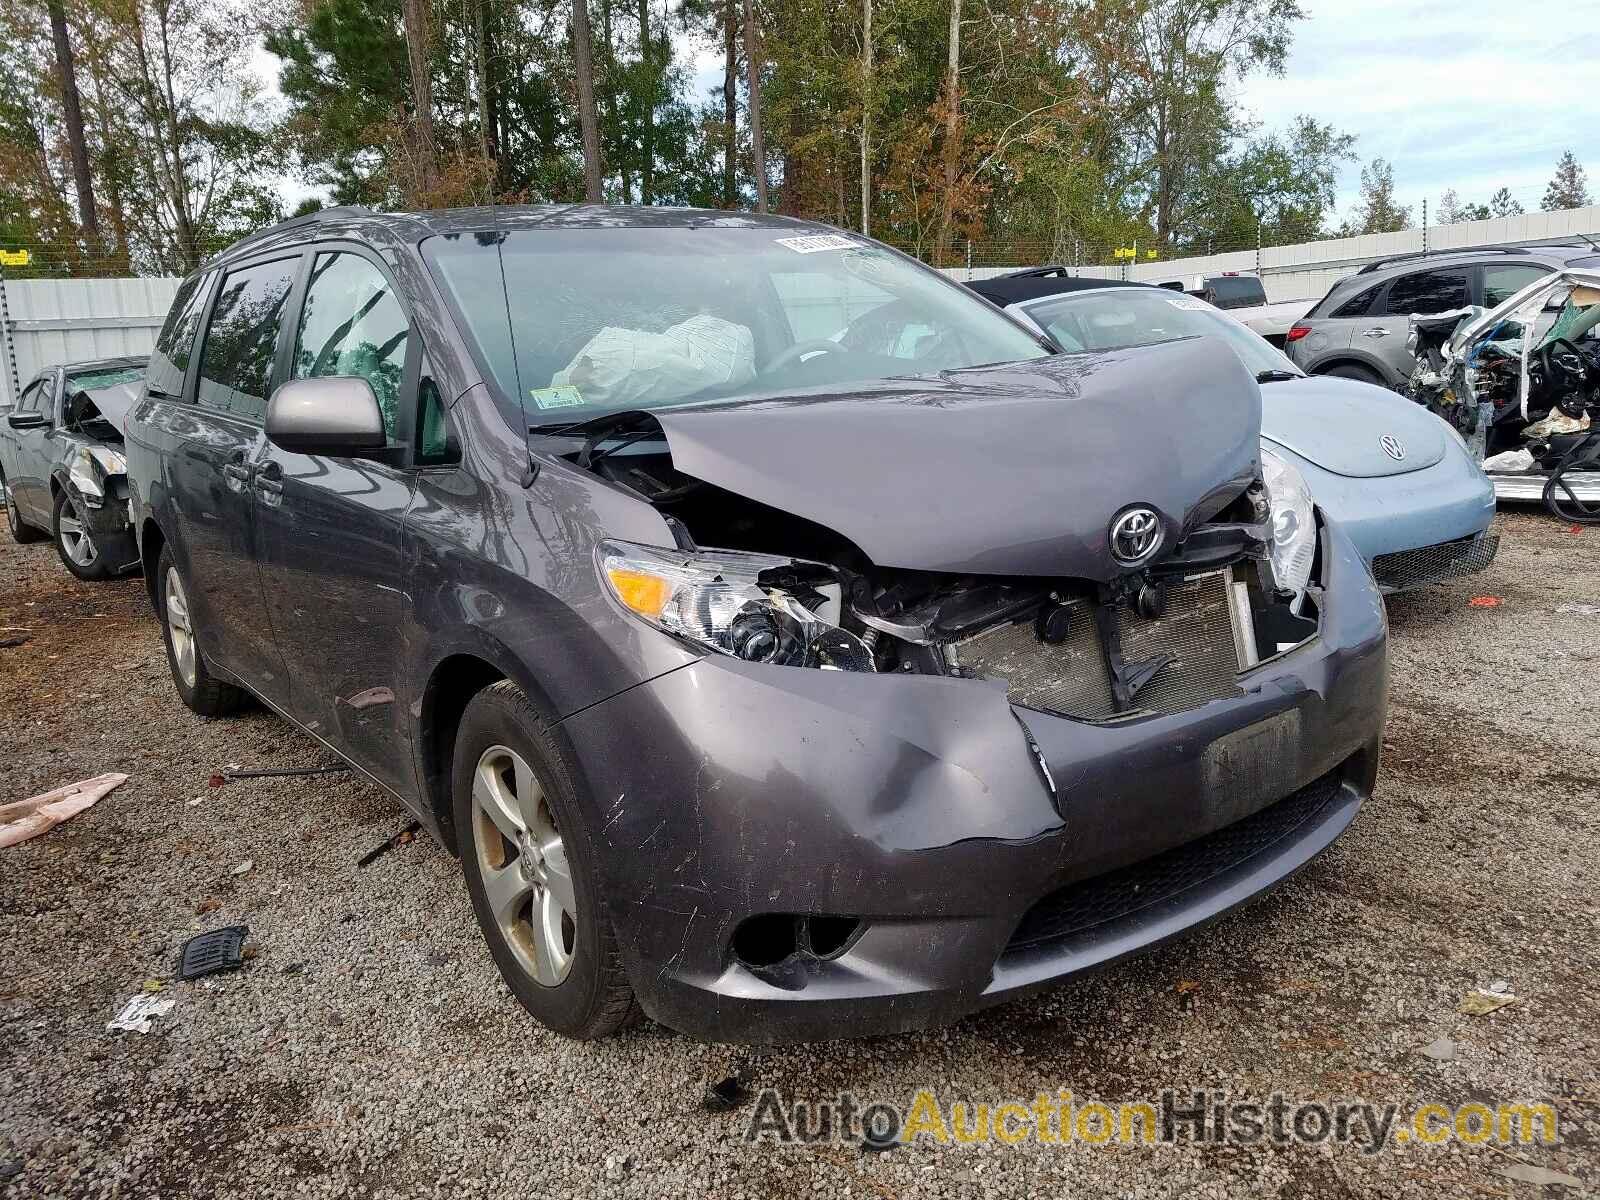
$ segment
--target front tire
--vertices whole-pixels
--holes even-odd
[[[78,579],[91,582],[103,579],[110,574],[110,569],[95,542],[80,504],[65,487],[56,493],[52,515],[52,537],[59,556],[64,566]]]
[[[190,710],[204,717],[226,716],[238,711],[245,703],[245,693],[239,688],[215,678],[209,670],[198,645],[187,585],[175,563],[170,548],[164,546],[159,557],[156,593],[169,667],[181,699]]]
[[[14,542],[21,544],[31,544],[43,540],[46,535],[23,521],[13,499],[10,487],[6,483],[3,474],[0,474],[0,485],[5,487],[5,511],[7,527]]]
[[[518,1000],[537,1020],[557,1033],[583,1041],[610,1036],[630,1018],[634,1001],[602,896],[597,855],[584,824],[574,788],[560,752],[525,694],[508,680],[485,689],[468,704],[458,728],[453,765],[453,815],[466,882],[478,922],[500,974]]]

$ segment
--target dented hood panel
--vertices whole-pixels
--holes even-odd
[[[1108,580],[1123,571],[1108,552],[1108,529],[1113,516],[1128,505],[1147,504],[1162,515],[1170,547],[1196,508],[1223,487],[1242,486],[1257,472],[1261,411],[1260,390],[1234,354],[1218,341],[1194,338],[1154,345],[951,372],[934,379],[889,380],[861,390],[655,412],[678,471],[813,521],[851,539],[876,565],[904,569]]]

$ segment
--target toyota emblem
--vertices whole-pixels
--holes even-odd
[[[1406,452],[1402,444],[1393,435],[1384,435],[1380,440],[1380,446],[1386,455],[1396,461],[1404,461]]]
[[[1118,515],[1110,525],[1109,544],[1112,555],[1120,564],[1131,566],[1144,562],[1156,552],[1162,542],[1162,528],[1159,515],[1150,508],[1141,506],[1127,509]]]

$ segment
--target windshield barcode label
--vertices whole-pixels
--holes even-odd
[[[849,238],[838,235],[810,235],[776,239],[777,243],[783,245],[797,253],[806,254],[830,250],[842,250],[855,248],[857,244]]]

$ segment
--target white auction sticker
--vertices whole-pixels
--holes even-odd
[[[783,245],[797,253],[806,254],[831,250],[846,250],[856,248],[857,244],[849,238],[838,235],[809,235],[776,239],[777,243]]]

